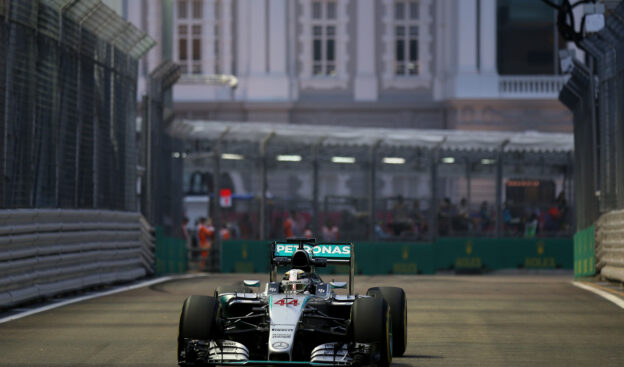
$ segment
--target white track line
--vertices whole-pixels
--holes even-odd
[[[0,319],[0,324],[4,323],[25,317],[71,304],[106,296],[156,284],[162,283],[170,280],[185,279],[206,276],[203,274],[186,274],[188,275],[176,276],[166,276],[143,282],[102,292],[91,294],[70,299],[56,303],[43,306],[32,309],[12,315]]]
[[[610,293],[583,283],[574,281],[572,284],[577,287],[581,288],[596,294],[612,302],[618,306],[624,309],[624,300]]]

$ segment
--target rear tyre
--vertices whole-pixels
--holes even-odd
[[[192,295],[186,299],[183,305],[179,325],[178,348],[178,361],[181,366],[184,366],[181,356],[184,346],[184,339],[193,339],[208,340],[213,339],[216,334],[216,320],[218,309],[218,301],[213,297],[208,296]]]
[[[390,310],[387,303],[381,298],[357,298],[353,304],[351,318],[353,329],[354,342],[376,344],[379,349],[379,360],[376,364],[381,367],[388,367],[391,363],[392,359],[391,342],[391,321]]]
[[[393,346],[392,351],[394,357],[402,356],[405,352],[407,344],[407,315],[406,296],[404,291],[402,288],[394,287],[374,287],[367,290],[367,295],[383,298],[389,304],[392,321],[392,336]]]

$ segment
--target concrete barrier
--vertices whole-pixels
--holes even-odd
[[[153,231],[138,213],[94,210],[26,209],[0,211],[0,307],[7,307],[38,298],[54,296],[63,293],[116,282],[132,280],[154,272],[154,248]]]
[[[624,209],[603,214],[598,220],[595,225],[595,242],[596,270],[600,275],[608,279],[624,282]]]

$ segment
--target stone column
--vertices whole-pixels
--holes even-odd
[[[153,39],[157,41],[156,45],[147,53],[147,64],[146,66],[148,74],[160,64],[162,49],[161,45],[162,29],[160,19],[163,17],[161,12],[162,8],[160,2],[147,2],[147,32]]]
[[[498,97],[498,83],[499,83],[497,71],[497,0],[480,0],[480,23],[479,42],[480,48],[479,52],[480,68],[480,93],[482,96],[495,98]]]
[[[242,100],[246,99],[248,83],[250,46],[249,33],[249,12],[250,2],[247,0],[237,0],[236,21],[237,36],[236,49],[236,70],[239,84],[238,87],[235,91],[236,100]]]
[[[214,31],[216,17],[215,13],[216,5],[215,0],[205,0],[203,3],[201,46],[201,62],[202,74],[215,74],[215,64],[217,60],[215,58],[214,47],[216,39],[215,30]],[[188,28],[189,39],[193,39],[192,27]],[[192,60],[192,51],[191,51],[189,56]],[[190,48],[192,50],[192,42],[191,41]],[[192,18],[192,13],[188,15]]]
[[[288,46],[287,41],[288,37],[287,26],[287,0],[269,0],[269,70],[270,82],[272,86],[267,92],[269,92],[268,98],[275,100],[287,100],[289,95],[289,82],[287,72]]]
[[[357,29],[355,37],[357,38],[356,49],[356,72],[354,88],[354,99],[357,101],[376,101],[378,98],[378,80],[376,72],[375,37],[375,4],[374,0],[358,0],[356,4],[357,8]]]
[[[221,30],[221,36],[222,44],[220,57],[221,67],[221,73],[226,74],[232,74],[232,60],[233,56],[232,51],[232,0],[222,0],[221,9],[221,13],[219,16],[222,23]]]
[[[457,3],[457,74],[455,90],[455,98],[498,98],[498,78],[496,72],[496,0],[480,0],[477,4],[477,0],[462,0]]]
[[[463,74],[468,73],[476,73],[477,69],[477,7],[476,0],[462,0],[457,2],[456,8],[458,13],[458,31],[457,38],[458,72]]]
[[[480,0],[480,21],[481,25],[480,30],[480,72],[483,74],[497,74],[497,27],[496,0]]]
[[[264,1],[252,0],[247,0],[250,11],[249,23],[250,41],[249,47],[250,51],[250,64],[250,76],[257,76],[266,74],[267,70],[267,59],[266,52],[267,48],[266,25],[266,9]]]

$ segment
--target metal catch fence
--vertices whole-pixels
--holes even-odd
[[[124,210],[136,210],[136,102],[137,59],[153,46],[154,41],[122,19],[98,0],[22,0],[0,2],[0,168],[3,178],[0,182],[0,208],[90,208]]]

